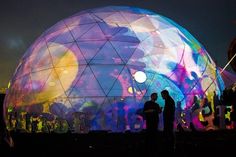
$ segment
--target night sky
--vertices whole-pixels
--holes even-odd
[[[85,9],[93,8],[111,5],[115,5],[132,6],[150,10],[171,19],[189,31],[206,49],[212,58],[220,67],[224,67],[228,60],[227,52],[231,41],[236,37],[236,0],[198,0],[194,1],[190,0],[1,0],[0,3],[0,87],[6,87],[15,70],[16,67],[20,59],[33,42],[46,30],[57,22],[74,14]],[[226,70],[232,71],[230,67]]]

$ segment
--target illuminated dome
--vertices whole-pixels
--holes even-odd
[[[167,18],[150,11],[137,8],[108,6],[110,7],[99,8],[82,11],[68,18],[61,20],[42,34],[31,46],[23,56],[12,78],[5,102],[5,113],[7,123],[9,123],[9,114],[13,111],[22,112],[34,115],[50,115],[67,121],[70,128],[74,127],[75,122],[74,118],[78,117],[81,128],[87,130],[104,130],[121,131],[128,128],[132,130],[139,125],[142,129],[142,117],[137,112],[149,98],[152,92],[156,92],[160,93],[163,89],[167,89],[176,102],[180,101],[183,109],[191,106],[194,94],[203,97],[207,96],[214,91],[220,93],[224,86],[220,77],[216,77],[218,73],[216,66],[202,45],[186,30],[174,22]],[[159,93],[158,103],[162,106],[165,105]]]

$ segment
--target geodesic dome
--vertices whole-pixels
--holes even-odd
[[[137,126],[142,126],[142,118],[138,116],[137,111],[141,108],[152,92],[160,93],[163,89],[167,89],[176,102],[180,100],[182,109],[191,106],[194,94],[203,97],[214,91],[220,93],[224,86],[214,63],[204,48],[192,35],[179,25],[167,18],[150,11],[137,8],[108,6],[110,7],[99,8],[82,11],[70,17],[60,21],[46,31],[34,42],[21,59],[13,77],[5,101],[5,111],[7,124],[9,123],[8,112],[14,111],[42,115],[46,113],[51,114],[68,122],[71,127],[76,123],[73,118],[78,118],[77,124],[88,130],[123,130],[128,127],[132,130]],[[157,101],[162,106],[165,104],[160,96]]]

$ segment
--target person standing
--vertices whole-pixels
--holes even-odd
[[[168,91],[167,90],[163,90],[161,93],[162,97],[165,101],[165,104],[163,112],[164,128],[164,134],[166,145],[167,151],[170,153],[174,153],[175,142],[174,133],[174,129],[175,111],[175,103],[172,97],[170,96]]]
[[[3,105],[4,100],[5,96],[6,95],[1,93],[0,96],[0,142],[1,154],[7,153],[10,157],[12,155],[10,155],[14,146],[14,142],[11,136],[9,131],[7,129],[6,124],[4,120],[3,113],[4,112]]]
[[[156,103],[157,97],[157,93],[152,93],[151,96],[151,100],[146,102],[145,101],[143,112],[144,110],[144,115],[146,119],[146,148],[147,154],[148,156],[154,153],[155,149],[156,151],[155,147],[157,144],[157,134],[159,119],[159,113],[161,113],[161,109],[159,105],[159,104]]]

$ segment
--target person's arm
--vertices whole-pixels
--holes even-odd
[[[162,111],[162,106],[161,108],[159,104],[158,103],[157,109],[158,113],[161,113]]]
[[[147,103],[144,104],[143,112],[145,113],[147,109]]]
[[[176,119],[175,118],[175,103],[173,99],[172,104],[171,110],[172,120]]]

